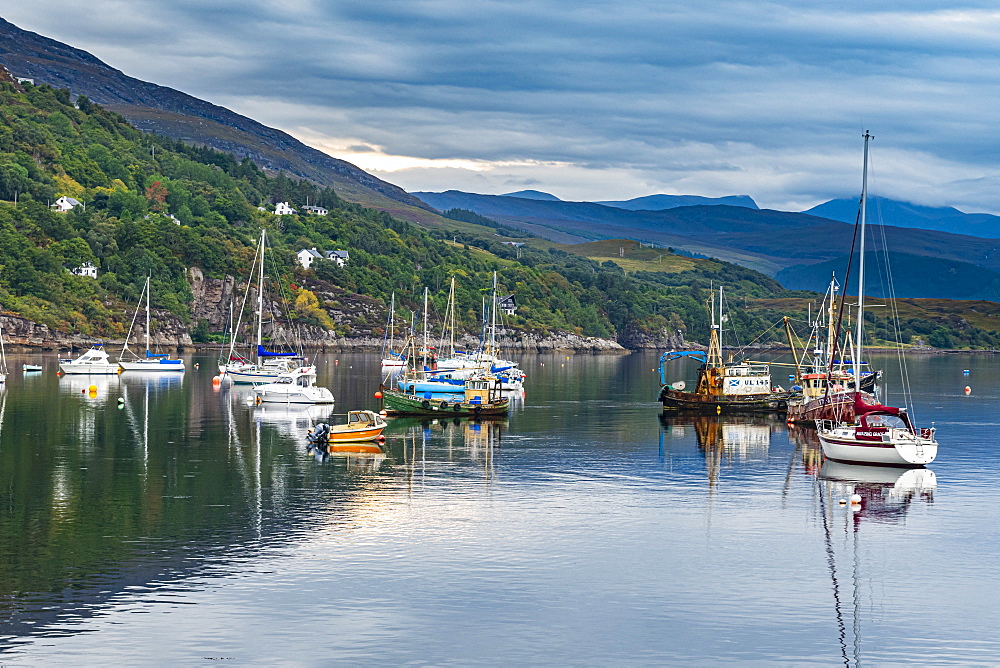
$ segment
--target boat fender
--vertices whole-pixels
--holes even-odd
[[[453,411],[455,412],[459,412],[462,410],[461,407],[460,403],[455,403],[453,406]]]
[[[440,405],[440,409],[444,410],[448,408],[449,405],[447,401],[441,401]]]
[[[256,405],[260,405],[262,401],[260,396],[257,396],[255,401]]]
[[[422,408],[427,409],[430,407],[430,401],[425,399],[426,400],[423,400],[421,404]]]

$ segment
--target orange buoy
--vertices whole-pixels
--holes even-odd
[[[383,397],[383,395],[381,391],[376,391],[374,394],[374,398],[378,399],[382,399]]]
[[[217,385],[221,384],[221,377],[217,375],[213,377],[212,381],[213,385]]]
[[[83,389],[81,389],[81,393],[87,394],[85,393],[87,393],[87,389],[85,388]]]

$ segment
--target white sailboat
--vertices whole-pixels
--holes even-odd
[[[856,388],[853,408],[854,417],[851,422],[823,419],[816,422],[818,435],[825,456],[838,461],[903,466],[924,465],[934,461],[938,448],[934,428],[915,429],[905,408],[884,406]],[[870,134],[865,132],[863,182],[858,232],[860,240],[857,316],[853,356],[853,378],[861,378],[861,367],[864,319],[865,237],[867,194],[868,157]]]
[[[266,231],[262,230],[258,248],[254,261],[256,269],[259,260],[259,270],[257,282],[257,296],[256,311],[257,315],[255,356],[257,362],[249,363],[241,360],[235,351],[235,336],[231,337],[230,346],[229,363],[224,367],[220,365],[220,371],[224,370],[225,376],[235,383],[246,383],[255,384],[276,382],[282,374],[290,373],[302,365],[303,357],[295,352],[280,352],[268,351],[263,344],[264,290],[264,256],[266,245]],[[252,275],[247,288],[247,297],[252,279]],[[237,319],[236,330],[240,325],[240,319]],[[241,307],[240,318],[242,317],[243,309]],[[244,306],[247,301],[244,296]]]
[[[170,358],[168,354],[155,354],[150,351],[150,288],[151,284],[150,277],[147,276],[143,292],[140,296],[140,304],[145,296],[145,355],[141,357],[129,350],[128,343],[139,313],[138,306],[118,363],[123,371],[183,372],[185,368],[184,361],[178,358]],[[126,353],[131,353],[132,357],[126,360]]]
[[[384,339],[381,366],[383,378],[389,374],[404,370],[406,365],[406,356],[402,351],[398,352],[394,351],[395,345],[394,339],[395,337],[395,293],[393,292],[391,297],[391,301]]]

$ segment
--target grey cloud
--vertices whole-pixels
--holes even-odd
[[[179,88],[285,129],[299,128],[385,147],[386,153],[421,157],[560,162],[629,179],[635,188],[701,187],[713,195],[745,192],[777,202],[807,202],[852,192],[856,184],[858,137],[866,126],[878,135],[878,149],[894,151],[905,174],[886,183],[908,197],[937,198],[955,180],[958,207],[998,209],[989,185],[998,173],[1000,113],[994,103],[1000,63],[994,37],[1000,18],[984,13],[969,21],[953,20],[960,12],[994,12],[994,2],[863,3],[787,1],[765,4],[711,0],[699,3],[440,0],[425,2],[316,1],[118,2],[103,0],[84,6],[62,0],[39,0],[4,15],[15,23],[88,50],[131,75]],[[506,188],[502,178],[547,180],[541,173],[498,176],[494,189]],[[594,193],[594,199],[614,199],[619,194]],[[386,176],[406,187],[405,174]]]

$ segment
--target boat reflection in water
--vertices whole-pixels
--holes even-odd
[[[884,534],[902,522],[917,500],[931,505],[936,487],[936,476],[930,469],[859,465],[825,460],[816,479],[827,571],[832,585],[832,602],[842,660],[845,666],[892,662],[892,657],[879,653],[885,650],[876,643],[865,648],[863,628],[878,627],[882,622],[881,606],[886,597],[884,587]],[[880,638],[880,630],[870,633],[875,638]],[[852,497],[860,499],[860,503],[851,503]],[[866,648],[872,656],[864,656]]]
[[[861,497],[860,504],[850,504],[856,522],[866,518],[883,521],[898,522],[902,520],[911,505],[917,500],[932,503],[937,484],[934,472],[925,468],[905,468],[849,464],[826,459],[819,472],[819,478],[827,498],[838,504],[840,500],[849,500],[855,494]]]
[[[660,450],[661,458],[670,446],[670,441],[687,439],[693,432],[699,450],[704,454],[710,486],[715,486],[723,465],[767,460],[772,435],[784,427],[783,423],[768,415],[673,415],[668,413],[659,415],[662,428],[660,435]]]
[[[801,458],[804,469],[807,474],[814,475],[818,473],[823,462],[822,447],[815,429],[795,424],[791,424],[787,426],[789,438],[796,446],[796,450],[801,453]]]
[[[69,374],[60,376],[59,385],[60,392],[85,398],[87,403],[91,405],[100,405],[107,402],[111,393],[117,394],[121,385],[121,377],[117,375],[84,375]]]
[[[495,449],[500,445],[508,424],[507,418],[452,418],[448,419],[428,418],[391,418],[385,433],[388,442],[395,447],[401,444],[401,461],[405,464],[420,464],[424,467],[428,461],[427,454],[429,445],[438,453],[443,448],[446,460],[453,461],[465,455],[470,461],[483,466],[487,478],[492,477]]]
[[[308,444],[307,451],[313,455],[317,463],[330,462],[344,462],[348,471],[355,472],[373,472],[378,470],[387,458],[387,454],[380,445],[374,442],[356,442],[348,443]]]
[[[318,422],[330,422],[334,411],[334,404],[274,404],[262,403],[253,408],[253,418],[257,423],[271,427],[283,437],[290,439],[297,443],[305,443],[307,432]]]

